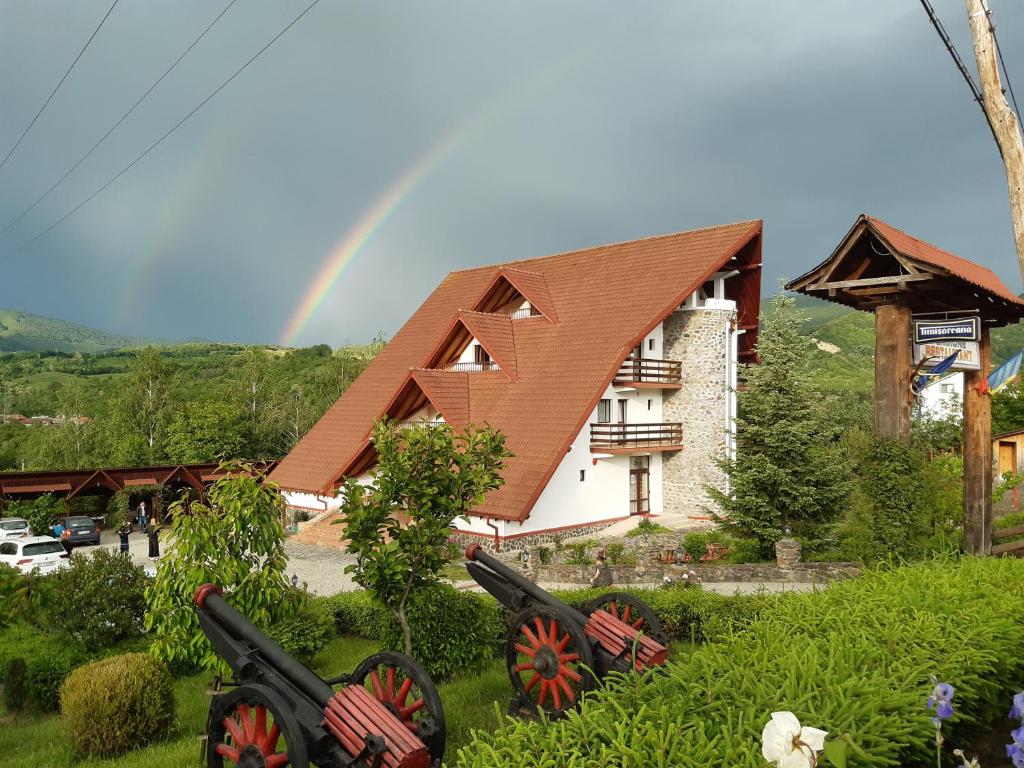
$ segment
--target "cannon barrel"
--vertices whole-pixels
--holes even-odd
[[[556,598],[529,580],[520,575],[496,558],[486,553],[479,544],[475,543],[469,545],[465,551],[465,557],[469,560],[480,564],[508,583],[509,592],[507,597],[511,598],[512,592],[517,589],[542,604],[559,608],[571,614],[581,627],[587,624],[589,617],[581,612]],[[494,593],[484,582],[480,584],[492,594],[507,607],[514,607],[503,599],[503,595]],[[470,572],[479,583],[478,572],[474,572],[471,568]]]
[[[246,644],[257,651],[260,657],[297,688],[321,707],[326,706],[334,694],[334,690],[324,680],[287,654],[283,648],[268,637],[233,607],[224,600],[221,590],[214,585],[205,584],[196,591],[195,600],[201,619],[205,619],[221,630],[228,640],[234,642],[235,647],[224,648],[218,646],[218,637],[211,635],[211,640],[236,674],[241,672],[235,667],[240,661],[239,650],[244,656]]]

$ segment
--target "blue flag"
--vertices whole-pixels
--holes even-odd
[[[927,386],[929,379],[945,372],[954,364],[961,350],[957,350],[946,358],[941,361],[926,374],[919,376],[913,385],[914,392],[919,393]]]
[[[991,392],[996,392],[1003,388],[1013,381],[1019,375],[1024,354],[1024,350],[1020,350],[1006,362],[998,368],[990,373],[988,380],[989,387]]]

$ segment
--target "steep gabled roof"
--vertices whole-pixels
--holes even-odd
[[[511,288],[528,301],[536,309],[551,322],[557,322],[557,314],[544,275],[540,273],[512,267],[500,267],[498,273],[473,307],[478,310],[486,310],[490,299],[499,293],[503,284]]]
[[[628,354],[642,339],[715,272],[739,265],[747,283],[759,280],[759,265],[752,260],[759,251],[762,222],[749,221],[531,259],[510,265],[477,268],[449,274],[372,363],[280,464],[271,477],[285,489],[317,493],[333,491],[342,476],[365,465],[356,462],[364,456],[371,426],[412,379],[441,411],[442,405],[461,415],[462,376],[468,387],[469,422],[481,425],[488,423],[506,433],[508,448],[516,455],[506,463],[504,487],[488,495],[478,515],[523,521]],[[479,321],[475,329],[493,345],[497,328],[511,328],[502,362],[493,348],[488,350],[504,370],[466,373],[421,371],[444,344],[458,320]],[[523,297],[552,316],[490,320],[486,330],[477,314],[459,311],[477,305],[494,283],[511,275]],[[750,286],[742,310],[756,318],[757,286]],[[524,283],[523,273],[541,276],[548,297],[538,299],[540,280]],[[509,349],[514,353],[515,378],[507,376]],[[756,340],[756,328],[745,335]]]
[[[433,405],[438,409],[446,421],[457,428],[464,428],[470,420],[469,372],[416,369],[412,373],[413,378]]]
[[[506,372],[509,378],[515,380],[517,376],[517,360],[512,319],[506,315],[489,314],[462,310],[458,314],[458,318],[491,356],[502,370]]]

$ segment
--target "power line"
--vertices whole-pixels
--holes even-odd
[[[4,234],[35,208],[38,204],[48,196],[90,156],[134,111],[183,59],[205,36],[229,9],[238,1],[232,0],[227,5],[186,49],[110,128],[106,132],[86,153],[44,192],[0,231],[0,235]]]
[[[932,24],[971,91],[973,96],[983,113],[993,135],[997,141],[995,130],[987,110],[980,90],[956,49],[949,36],[928,0],[920,0]]]
[[[50,232],[87,204],[120,178],[158,146],[211,100],[311,10],[321,0],[314,0],[310,4],[245,63],[224,81],[171,128],[119,172],[68,212],[33,237],[12,250],[5,253],[2,258],[15,255]]]
[[[0,163],[1,170],[39,118],[61,86],[65,81],[108,18],[119,1],[115,0],[112,4],[69,67],[18,139]]]

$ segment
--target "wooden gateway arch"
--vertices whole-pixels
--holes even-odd
[[[786,285],[787,289],[874,313],[876,332],[874,398],[876,432],[890,438],[909,442],[911,429],[912,379],[915,364],[912,325],[919,333],[934,332],[935,342],[955,338],[962,352],[957,361],[965,368],[963,428],[964,432],[964,464],[965,550],[975,554],[988,554],[991,544],[992,506],[992,464],[990,400],[987,382],[990,362],[990,328],[1019,322],[1024,315],[1024,303],[992,271],[911,236],[878,219],[862,214],[828,259],[810,271]],[[953,332],[973,328],[975,342]],[[940,361],[924,357],[923,369]]]

